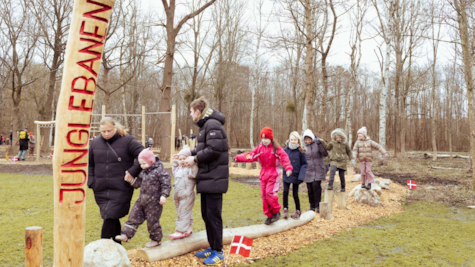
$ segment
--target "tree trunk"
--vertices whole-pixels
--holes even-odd
[[[390,60],[391,46],[389,37],[386,37],[386,54],[385,58],[384,79],[384,84],[381,90],[380,96],[379,115],[379,144],[384,148],[386,148],[386,121],[387,99],[387,94],[389,87],[389,78]]]
[[[311,0],[306,0],[304,8],[305,10],[306,37],[306,53],[305,64],[306,68],[305,71],[306,75],[305,88],[305,106],[304,110],[305,116],[305,120],[304,127],[307,127],[313,125],[313,105],[314,101],[313,96],[313,83],[314,85],[313,76],[314,72],[312,63],[314,53],[312,44],[313,40],[313,25],[311,7]]]

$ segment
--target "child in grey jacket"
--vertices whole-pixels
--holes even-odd
[[[195,191],[196,177],[198,170],[198,166],[194,163],[190,168],[186,163],[187,156],[191,156],[191,151],[188,145],[185,145],[181,151],[176,156],[175,154],[172,167],[172,171],[175,179],[173,197],[174,199],[177,216],[175,233],[170,235],[170,239],[178,239],[186,237],[192,234],[192,223],[193,225],[192,211],[195,199]]]

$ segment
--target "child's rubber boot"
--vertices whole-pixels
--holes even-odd
[[[125,234],[120,234],[122,235],[117,235],[115,238],[116,241],[125,242],[129,242],[129,240]]]
[[[291,218],[295,219],[299,219],[301,214],[302,213],[298,210],[296,210],[295,213],[294,212],[291,216]]]
[[[269,217],[265,220],[264,224],[269,225],[272,223],[271,220],[273,218],[269,218]]]
[[[273,223],[279,220],[281,216],[280,212],[277,212],[279,213],[273,215],[271,219],[271,223]]]
[[[328,184],[328,186],[327,190],[333,190],[333,180],[330,180]]]
[[[289,212],[287,208],[284,208],[283,214],[283,218],[286,219],[288,219],[289,215]]]
[[[369,184],[366,186],[367,191],[368,190],[372,189],[371,188],[371,183],[367,183]]]
[[[148,242],[145,244],[145,247],[148,248],[159,246],[161,243],[157,241],[152,240]]]

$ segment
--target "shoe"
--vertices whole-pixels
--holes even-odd
[[[333,183],[329,183],[328,186],[327,190],[333,190]]]
[[[288,219],[289,215],[289,212],[287,208],[284,208],[283,214],[283,218],[286,219]]]
[[[213,250],[209,256],[202,262],[206,265],[218,265],[224,260],[223,251],[219,252],[215,250]]]
[[[160,245],[162,243],[152,240],[148,242],[144,245],[146,246],[144,247],[149,248],[155,247]]]
[[[208,258],[209,255],[210,257],[212,250],[211,248],[208,248],[204,251],[203,251],[195,253],[195,255],[196,257],[205,259]]]
[[[362,183],[361,186],[362,189],[365,189],[366,187],[364,183]]]
[[[129,240],[126,235],[122,234],[121,235],[117,235],[115,238],[116,241],[125,242],[129,242]]]
[[[346,192],[345,188],[343,188],[345,187],[341,188],[340,192]]]
[[[295,219],[299,219],[301,214],[302,213],[298,210],[296,210],[295,213],[294,212],[291,216],[291,218]]]
[[[281,216],[280,212],[277,212],[279,213],[273,215],[271,219],[271,223],[273,223],[279,220]]]
[[[367,183],[369,184],[366,186],[367,191],[368,190],[372,189],[371,188],[371,183]]]
[[[320,209],[318,208],[316,208],[315,211],[316,213],[320,213]]]
[[[179,239],[187,237],[192,233],[188,232],[182,233],[180,232],[176,232],[173,234],[169,235],[169,238],[172,239]]]
[[[272,223],[271,220],[273,218],[267,218],[264,223],[264,224],[269,225]]]

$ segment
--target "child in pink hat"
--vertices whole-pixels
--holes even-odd
[[[175,204],[177,214],[176,227],[176,233],[169,235],[170,239],[178,239],[186,237],[192,234],[192,223],[193,225],[192,211],[195,199],[195,192],[194,190],[196,182],[196,177],[198,170],[198,166],[195,164],[189,167],[186,163],[187,157],[191,156],[191,151],[188,145],[185,145],[179,153],[173,157],[172,171],[175,179],[173,197]]]

